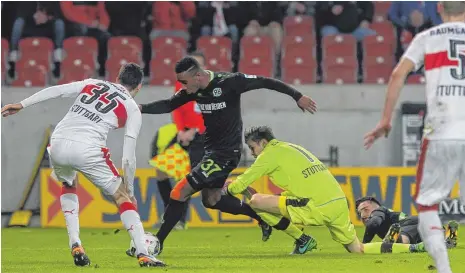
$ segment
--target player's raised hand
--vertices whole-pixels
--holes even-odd
[[[7,116],[15,114],[20,111],[24,107],[19,103],[15,103],[17,104],[10,104],[6,105],[1,109],[1,113],[3,117],[7,117]]]
[[[365,149],[369,149],[377,139],[383,136],[387,137],[392,127],[389,121],[382,121],[378,123],[378,124],[375,128],[364,136],[364,145]]]
[[[297,105],[301,108],[303,112],[307,111],[313,114],[317,111],[317,107],[315,101],[314,101],[309,97],[304,95],[297,101]]]

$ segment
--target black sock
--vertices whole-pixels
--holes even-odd
[[[186,203],[185,201],[186,204],[184,208],[182,216],[180,221],[183,223],[186,223],[187,213],[188,213],[189,205],[190,197],[187,201],[186,199]]]
[[[257,214],[248,204],[237,198],[233,196],[227,195],[223,195],[219,201],[213,206],[211,208],[219,210],[223,212],[229,213],[234,215],[243,214],[241,215],[246,215],[256,220],[261,223],[262,219]]]
[[[186,202],[182,202],[172,199],[171,198],[167,207],[166,206],[165,212],[163,218],[163,222],[160,228],[160,229],[156,235],[162,244],[163,242],[169,234],[178,221],[181,219],[184,208],[187,204]]]
[[[169,204],[170,196],[170,194],[172,190],[172,186],[169,178],[162,180],[158,180],[157,184],[158,186],[159,192],[163,201],[164,205],[164,209]]]

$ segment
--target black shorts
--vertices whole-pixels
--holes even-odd
[[[205,152],[204,147],[204,135],[196,134],[194,138],[186,149],[188,152],[190,161],[190,165],[191,165],[193,169],[202,159],[204,155]]]
[[[400,235],[404,235],[408,237],[410,241],[411,244],[414,244],[422,242],[422,240],[418,231],[418,217],[416,216],[411,216],[404,219],[399,222],[400,226],[401,226]]]
[[[211,151],[205,151],[205,154],[199,164],[197,164],[187,176],[188,183],[196,190],[199,191],[206,188],[222,188],[230,173],[238,166],[241,156],[241,152],[237,150]]]

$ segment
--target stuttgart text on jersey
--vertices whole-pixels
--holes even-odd
[[[83,107],[79,105],[75,104],[70,108],[70,112],[73,112],[86,118],[93,122],[98,123],[103,120],[102,119],[98,114],[97,114],[91,111],[90,111]]]

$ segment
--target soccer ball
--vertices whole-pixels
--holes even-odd
[[[152,256],[157,256],[160,250],[160,243],[157,237],[153,235],[153,234],[149,232],[145,232],[144,239],[146,245],[148,249],[148,254]],[[136,248],[135,244],[133,240],[131,240],[130,245],[131,251],[134,251],[135,253]]]

